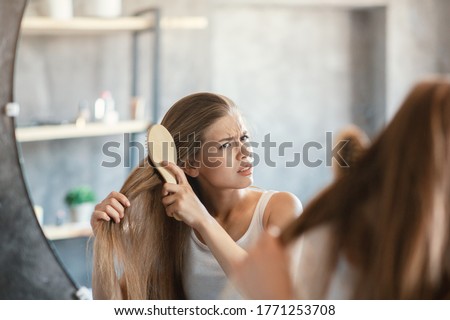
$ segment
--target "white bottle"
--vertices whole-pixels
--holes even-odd
[[[105,103],[105,112],[103,120],[103,122],[110,124],[113,124],[118,122],[119,118],[118,113],[115,109],[115,102],[112,97],[111,93],[108,91],[104,91],[101,96]]]
[[[97,98],[94,105],[94,116],[96,121],[103,121],[104,117],[105,117],[106,107],[106,103],[104,99],[102,98]]]

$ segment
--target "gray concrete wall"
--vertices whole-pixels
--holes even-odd
[[[387,114],[389,118],[394,114],[405,95],[417,79],[421,78],[430,74],[442,74],[450,72],[450,21],[448,17],[450,12],[450,0],[392,0],[390,4],[387,17],[388,27],[387,52]]]
[[[384,10],[380,9],[354,11],[349,9],[287,5],[259,5],[255,6],[226,4],[215,7],[212,16],[212,70],[214,91],[222,92],[236,100],[254,131],[254,140],[261,145],[268,133],[277,146],[270,149],[260,147],[255,150],[260,159],[264,158],[256,169],[256,184],[265,188],[292,191],[305,203],[332,179],[328,156],[332,147],[331,141],[326,141],[327,132],[334,134],[343,126],[352,122],[361,126],[370,134],[376,132],[382,124],[384,117],[384,71],[385,67],[384,46],[385,37]],[[284,150],[279,148],[286,141],[293,146]],[[300,154],[301,162],[294,165],[295,154]],[[316,147],[305,149],[311,142],[321,144]]]
[[[351,70],[349,78],[352,87],[351,94],[351,114],[352,122],[365,130],[369,136],[374,136],[384,124],[386,100],[386,8],[376,8],[375,9],[355,10],[351,11],[351,37],[352,41],[350,45],[351,63]]]
[[[344,11],[296,8],[290,6],[284,7],[260,6],[256,7],[235,5],[215,8],[212,17],[212,58],[213,90],[229,96],[238,103],[250,126],[254,139],[261,147],[265,136],[270,134],[271,140],[277,144],[272,148],[254,148],[262,162],[255,169],[255,184],[268,189],[288,190],[296,194],[304,201],[310,197],[322,186],[330,180],[330,173],[324,164],[317,167],[309,167],[303,160],[298,164],[289,165],[294,159],[294,153],[303,153],[303,147],[309,140],[325,144],[325,132],[335,130],[350,120],[351,84],[348,75],[351,70],[351,60],[349,55],[351,23],[349,14]],[[308,159],[312,162],[318,159],[325,160],[324,149],[310,152]],[[278,148],[282,142],[292,142],[292,148],[286,149],[286,155],[282,156],[282,151]]]

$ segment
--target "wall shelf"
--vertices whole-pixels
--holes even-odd
[[[154,29],[156,25],[154,17],[125,17],[109,19],[103,18],[99,18],[77,17],[72,19],[62,20],[57,20],[45,17],[25,17],[22,22],[22,26],[21,30],[23,34],[40,35],[59,35],[82,34],[96,34],[125,31],[126,32],[134,32]]]
[[[54,125],[23,127],[16,128],[16,137],[18,142],[25,142],[51,140],[88,137],[105,136],[126,133],[135,133],[144,132],[149,128],[150,123],[146,121],[121,121],[115,124],[93,123],[88,123],[82,126],[78,126],[74,124]]]
[[[328,8],[357,9],[384,7],[388,6],[391,0],[278,0],[275,5],[282,6],[311,7]],[[216,4],[223,5],[274,5],[276,1],[270,0],[215,0]]]
[[[41,227],[43,231],[48,240],[61,240],[74,238],[81,237],[89,237],[93,235],[92,229],[88,221],[87,223],[67,223],[60,226],[50,225],[45,225]]]

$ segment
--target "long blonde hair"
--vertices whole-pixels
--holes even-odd
[[[161,203],[162,179],[145,158],[139,166],[132,171],[120,191],[130,200],[131,206],[126,208],[124,217],[120,224],[105,221],[97,228],[94,243],[94,270],[97,283],[102,286],[103,292],[110,293],[110,298],[115,299],[119,298],[117,290],[120,281],[123,299],[186,299],[182,281],[182,274],[186,247],[190,231],[187,225],[166,216],[165,209]],[[183,166],[196,156],[198,142],[203,143],[205,130],[224,115],[239,115],[233,102],[226,97],[210,93],[196,93],[183,98],[174,104],[166,114],[161,123],[167,128],[174,138],[178,157],[178,165]],[[201,193],[193,178],[187,177],[197,194]]]
[[[447,297],[450,291],[450,244],[449,240],[450,228],[450,82],[446,79],[438,78],[421,82],[415,86],[392,121],[381,133],[364,155],[347,174],[338,179],[311,202],[297,221],[283,232],[281,239],[283,243],[288,244],[310,229],[325,224],[332,225],[333,246],[330,251],[329,275],[335,270],[338,256],[344,255],[357,272],[357,285],[354,292],[354,298],[369,299],[429,299]]]

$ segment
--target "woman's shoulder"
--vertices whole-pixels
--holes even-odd
[[[280,191],[260,188],[255,186],[252,186],[248,188],[251,194],[262,196],[264,194],[271,195],[269,200],[268,205],[275,206],[283,204],[289,204],[298,206],[302,208],[302,205],[298,197],[294,194],[290,192],[286,191]]]
[[[268,201],[264,215],[264,226],[269,226],[267,225],[273,224],[280,227],[284,227],[288,223],[298,217],[301,213],[303,209],[301,202],[297,196],[290,192],[282,191],[273,191],[273,193]]]
[[[298,197],[294,194],[290,192],[284,191],[274,191],[268,203],[268,209],[276,211],[283,210],[292,210],[298,213],[298,216],[302,212],[303,208],[302,204]]]
[[[286,191],[273,191],[272,190],[273,194],[271,198],[271,202],[275,204],[282,204],[288,202],[286,203],[297,205],[301,207],[302,206],[300,201],[298,197],[294,194],[290,192]]]

